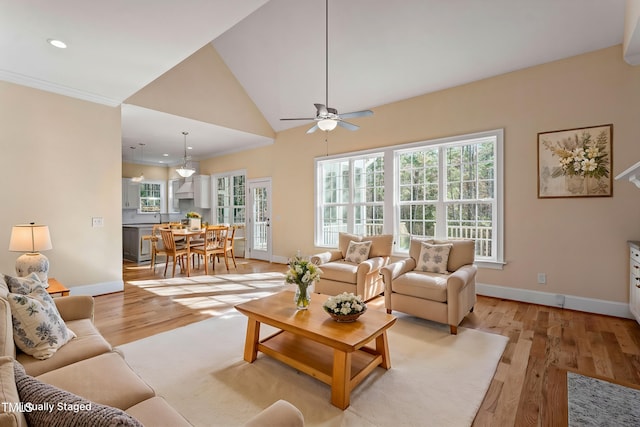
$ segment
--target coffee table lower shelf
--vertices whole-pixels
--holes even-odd
[[[260,341],[258,351],[332,386],[332,403],[342,409],[348,407],[348,397],[345,403],[344,395],[349,396],[350,392],[361,382],[378,366],[383,365],[383,357],[374,349],[365,346],[353,352],[344,352],[292,333],[285,331],[280,331]]]

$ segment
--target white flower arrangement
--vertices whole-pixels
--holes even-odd
[[[367,309],[366,305],[363,301],[361,296],[357,296],[352,293],[343,292],[345,293],[330,297],[324,302],[323,309],[327,312],[334,315],[343,316],[363,313]]]

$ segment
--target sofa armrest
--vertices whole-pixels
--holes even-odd
[[[329,251],[323,252],[315,255],[310,258],[311,262],[319,266],[326,263],[338,260],[343,258],[341,250],[331,250]]]
[[[454,296],[462,291],[463,288],[469,284],[473,280],[475,276],[477,271],[477,267],[473,264],[469,264],[461,267],[457,270],[449,275],[447,279],[447,292],[449,300]]]
[[[283,400],[279,400],[271,405],[244,424],[245,427],[300,427],[304,426],[304,418],[299,409],[287,401]]]
[[[90,319],[93,323],[94,317],[94,301],[92,296],[80,295],[78,296],[71,296],[54,298],[54,301],[58,310],[64,321],[69,321],[83,319]]]
[[[386,288],[387,283],[390,287],[392,281],[401,275],[405,273],[415,269],[416,263],[413,258],[406,258],[387,265],[381,268],[381,272]]]

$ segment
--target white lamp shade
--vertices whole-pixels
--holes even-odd
[[[195,173],[195,169],[193,169],[185,167],[180,167],[182,168],[176,169],[176,171],[180,176],[185,178],[189,177]]]
[[[323,131],[330,131],[336,128],[337,124],[337,121],[333,119],[324,119],[320,121],[319,121],[317,125],[319,126],[317,127]]]
[[[44,225],[30,224],[23,224],[12,227],[12,230],[9,247],[9,251],[20,252],[27,252],[34,253],[52,249],[52,245],[48,226]]]

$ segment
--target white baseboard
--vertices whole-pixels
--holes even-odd
[[[123,291],[124,289],[124,282],[121,280],[117,281],[105,282],[99,283],[86,285],[76,286],[70,288],[70,295],[83,295],[94,296],[101,295]]]
[[[531,290],[512,288],[488,284],[476,283],[476,293],[480,295],[536,304],[563,308],[592,313],[607,315],[617,317],[635,319],[631,312],[627,303],[617,302],[587,298],[569,295],[556,294]]]

